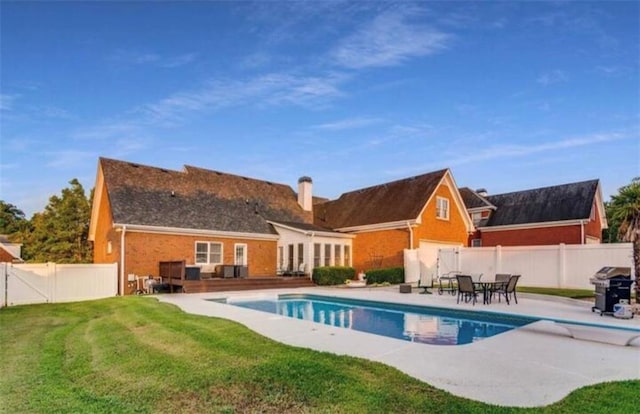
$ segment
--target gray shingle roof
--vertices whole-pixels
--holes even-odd
[[[497,208],[491,215],[487,223],[482,225],[490,227],[495,226],[550,222],[570,220],[589,219],[599,182],[597,179],[587,181],[534,189],[503,194],[487,196],[487,200]]]
[[[427,202],[448,170],[445,169],[429,173],[362,189],[342,194],[338,199],[314,206],[314,224],[335,229],[416,219]]]
[[[294,191],[289,186],[185,165],[184,171],[175,171],[109,159],[100,158],[100,165],[104,174],[104,179],[112,209],[114,223],[249,233],[277,234],[267,220],[297,222],[312,222],[311,212],[304,212],[297,202]]]
[[[466,207],[468,210],[478,208],[493,208],[494,206],[485,198],[481,196],[476,192],[467,187],[464,187],[459,189],[460,194]]]

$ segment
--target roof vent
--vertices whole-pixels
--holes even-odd
[[[175,197],[176,196],[175,191],[172,190],[171,193],[171,197]]]
[[[479,196],[486,197],[488,194],[487,190],[484,188],[480,188],[475,191]]]

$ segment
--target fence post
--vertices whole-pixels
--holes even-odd
[[[495,266],[494,264],[495,272],[493,273],[502,273],[502,246],[498,244],[495,248]]]
[[[49,303],[56,303],[57,278],[57,274],[56,263],[52,262],[47,262],[47,277],[48,281],[47,286],[48,286],[48,290],[47,294]]]
[[[559,260],[558,273],[557,282],[559,289],[566,285],[566,246],[563,242],[558,245],[558,256]]]
[[[2,280],[4,285],[3,294],[3,300],[2,307],[7,307],[8,305],[8,263],[1,263],[3,269],[2,274]]]

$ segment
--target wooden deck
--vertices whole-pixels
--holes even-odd
[[[251,277],[249,278],[215,278],[195,280],[188,280],[176,278],[172,278],[170,280],[163,280],[163,282],[172,284],[174,291],[181,291],[185,293],[199,293],[210,292],[233,291],[263,289],[310,287],[315,285],[308,277]]]

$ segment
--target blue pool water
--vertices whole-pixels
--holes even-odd
[[[427,307],[310,295],[281,295],[277,298],[252,300],[242,299],[225,300],[228,304],[344,328],[415,342],[440,345],[458,345],[471,343],[536,321],[537,319],[485,312],[463,311],[431,307]]]

